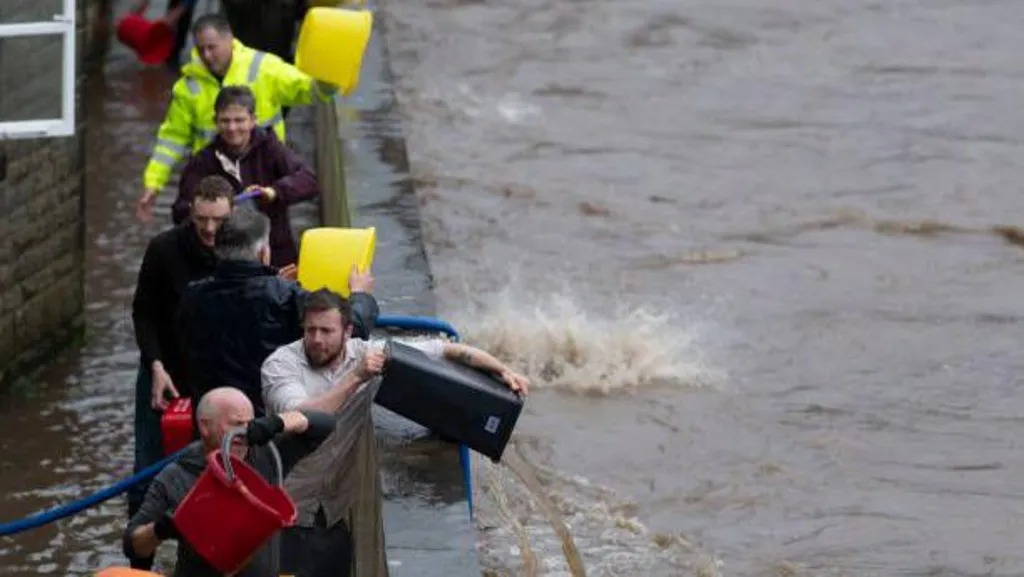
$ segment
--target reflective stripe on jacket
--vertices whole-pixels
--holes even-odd
[[[192,60],[182,68],[182,77],[173,85],[171,102],[164,120],[159,128],[155,146],[144,173],[144,185],[146,189],[159,191],[166,184],[175,165],[189,152],[197,152],[209,143],[216,134],[214,115],[214,102],[222,85],[247,85],[254,93],[256,104],[256,121],[259,126],[271,127],[281,141],[285,142],[285,129],[281,107],[311,104],[315,96],[323,100],[329,99],[335,93],[275,55],[254,50],[234,39],[231,63],[222,82],[218,81],[193,51]]]

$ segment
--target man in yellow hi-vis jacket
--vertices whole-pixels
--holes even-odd
[[[214,117],[214,100],[223,85],[246,85],[256,94],[256,122],[261,126],[273,129],[280,140],[285,142],[285,128],[281,108],[312,103],[315,98],[328,99],[337,91],[334,87],[318,82],[275,55],[251,49],[234,38],[227,20],[218,14],[209,14],[198,18],[193,27],[195,48],[191,62],[182,67],[182,75],[174,85],[172,99],[165,118],[158,131],[156,144],[144,172],[144,192],[138,202],[136,216],[143,221],[150,220],[157,195],[166,184],[175,165],[188,153],[198,152],[216,136]]]

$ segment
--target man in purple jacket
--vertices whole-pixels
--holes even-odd
[[[288,208],[292,204],[316,198],[319,193],[317,180],[311,169],[290,149],[278,140],[273,131],[256,126],[254,94],[247,86],[225,86],[218,94],[214,108],[218,134],[211,143],[192,158],[183,171],[179,187],[179,194],[172,208],[174,223],[179,223],[187,216],[190,204],[200,181],[205,177],[214,174],[227,178],[239,193],[250,190],[258,193],[256,203],[258,209],[269,217],[271,225],[270,244],[272,258],[271,265],[279,268],[296,263],[298,254],[289,219]]]

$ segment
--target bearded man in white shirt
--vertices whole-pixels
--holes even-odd
[[[340,414],[338,430],[317,451],[298,464],[285,484],[299,511],[297,526],[286,535],[284,566],[301,567],[300,577],[338,576],[377,577],[387,574],[382,528],[379,523],[380,495],[371,409],[385,362],[383,342],[353,339],[347,299],[324,288],[308,295],[303,313],[303,339],[278,348],[262,365],[262,394],[268,413],[307,409]],[[492,373],[514,391],[527,394],[530,382],[487,352],[468,345],[433,339],[405,342],[433,359],[445,359]],[[368,463],[374,470],[364,470]]]

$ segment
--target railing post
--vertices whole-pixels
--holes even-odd
[[[318,102],[315,106],[315,167],[321,190],[321,220],[323,226],[351,228],[352,218],[348,198],[344,166],[342,145],[338,130],[337,99],[332,99],[326,102]]]

